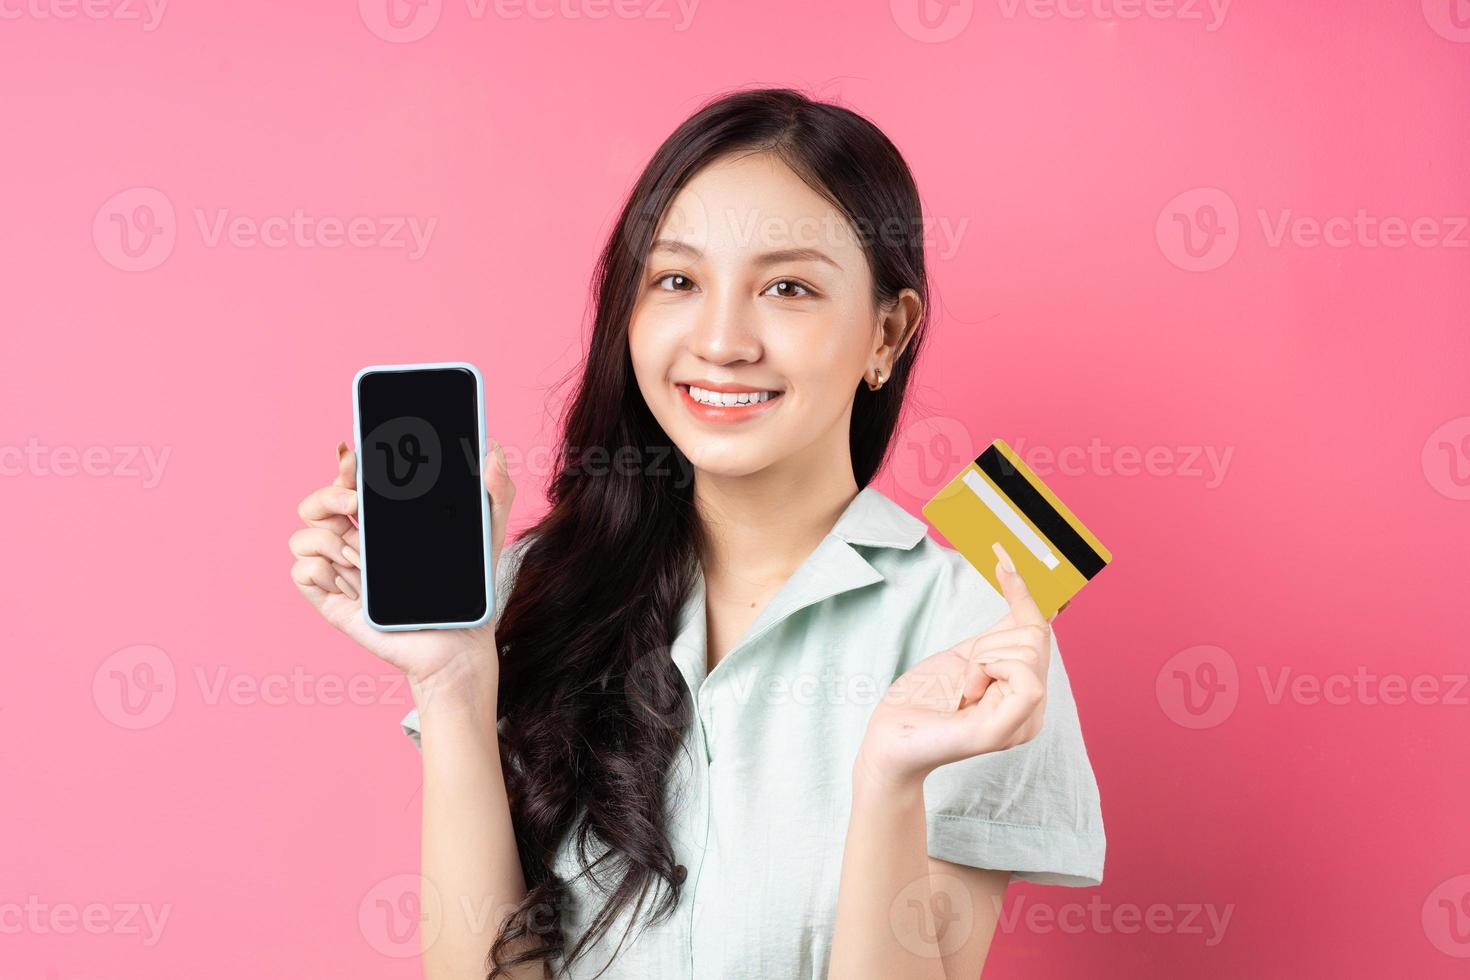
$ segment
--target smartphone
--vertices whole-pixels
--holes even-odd
[[[353,379],[354,425],[357,466],[359,544],[363,617],[370,626],[383,631],[466,628],[487,623],[493,614],[490,504],[480,475],[485,446],[482,375],[471,363],[451,362],[364,367]]]

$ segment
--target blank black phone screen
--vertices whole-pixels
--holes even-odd
[[[383,627],[475,622],[487,613],[486,535],[483,523],[479,441],[480,408],[475,375],[459,367],[416,370],[370,372],[358,378],[358,439],[362,479],[359,508],[367,608],[371,621]]]

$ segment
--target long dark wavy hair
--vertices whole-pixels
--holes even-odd
[[[668,653],[677,631],[677,618],[694,584],[705,539],[693,505],[692,466],[657,423],[639,391],[629,353],[629,328],[651,240],[675,195],[702,167],[729,153],[772,152],[846,217],[867,255],[876,308],[890,310],[902,288],[914,289],[929,309],[920,201],[911,173],[897,149],[875,125],[852,111],[784,88],[738,91],[710,102],[677,128],[655,153],[630,193],[595,269],[593,331],[579,382],[565,414],[546,516],[519,537],[527,539],[515,585],[498,622],[500,743],[515,834],[529,893],[504,923],[489,953],[490,980],[528,962],[574,961],[607,931],[625,907],[640,913],[650,895],[662,891],[649,921],[666,918],[678,904],[682,881],[665,825],[665,786],[691,715],[690,694]],[[850,430],[851,463],[858,486],[869,484],[888,450],[924,331],[921,321],[886,383],[876,392],[857,384]],[[569,884],[552,873],[552,858],[570,834],[585,872],[608,884],[605,902],[569,951],[561,920]],[[629,448],[640,465],[617,465]]]

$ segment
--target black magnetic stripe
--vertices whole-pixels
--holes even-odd
[[[1041,532],[1062,555],[1089,580],[1105,567],[1106,563],[1018,469],[992,444],[974,462],[996,486]]]

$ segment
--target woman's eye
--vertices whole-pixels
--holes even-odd
[[[674,291],[684,291],[693,286],[692,280],[681,274],[671,273],[660,277],[654,281],[656,286]],[[673,281],[676,285],[664,287],[660,284]]]
[[[768,290],[777,290],[777,295],[783,298],[795,298],[811,294],[811,290],[803,284],[794,280],[782,280],[773,284]]]

